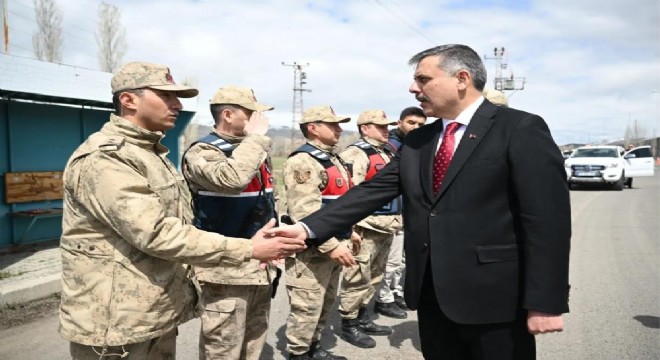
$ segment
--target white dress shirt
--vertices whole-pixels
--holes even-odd
[[[452,122],[457,122],[461,124],[461,125],[458,129],[454,135],[455,137],[455,145],[454,152],[459,144],[462,138],[469,123],[479,107],[484,102],[484,97],[480,96],[477,100],[464,109],[458,116],[455,120],[448,119],[442,118],[443,126],[443,135],[447,125]],[[441,136],[438,143],[436,148],[436,152],[438,151],[442,142],[442,136]]]

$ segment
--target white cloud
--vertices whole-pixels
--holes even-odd
[[[468,2],[427,0],[407,2],[401,0],[325,1],[279,0],[239,1],[115,0],[110,2],[122,9],[129,47],[125,60],[144,60],[168,64],[176,78],[193,77],[199,81],[199,121],[209,123],[207,100],[219,86],[233,84],[253,87],[260,101],[277,107],[269,115],[274,125],[290,125],[292,94],[292,70],[280,62],[307,63],[308,85],[313,91],[304,95],[305,106],[330,103],[338,113],[355,117],[364,109],[381,108],[394,118],[403,107],[417,104],[407,91],[413,70],[406,65],[409,57],[426,48],[444,43],[466,43],[479,53],[491,55],[493,47],[505,46],[509,54],[509,65],[515,75],[527,77],[525,90],[517,92],[510,99],[512,106],[541,115],[545,118],[559,143],[621,137],[629,120],[637,120],[650,132],[660,133],[660,94],[652,92],[660,90],[660,0],[640,0],[635,2],[586,0],[472,1]],[[95,36],[96,4],[80,0],[58,0],[64,11],[65,38],[64,63],[97,69]],[[9,1],[12,55],[31,56],[31,34],[35,31],[31,0]],[[495,62],[487,61],[486,65],[492,81]]]

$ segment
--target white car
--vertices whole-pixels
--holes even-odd
[[[626,179],[626,185],[630,188],[632,188],[632,179],[635,177],[641,177],[654,176],[654,172],[655,168],[651,146],[640,146],[626,151],[623,156],[625,162],[624,164]]]
[[[621,146],[588,146],[576,149],[565,162],[565,166],[569,187],[578,184],[609,184],[616,190],[623,190],[625,183],[632,187],[632,178],[640,176],[654,176],[654,166],[650,146],[644,146],[625,151]]]

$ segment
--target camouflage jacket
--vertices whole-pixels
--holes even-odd
[[[323,165],[309,154],[305,153],[299,153],[286,160],[283,166],[283,176],[285,188],[287,212],[293,221],[298,221],[308,215],[320,209],[322,205],[321,193],[326,186],[328,181],[327,175]],[[334,147],[329,147],[317,142],[308,141],[309,143],[322,150],[327,152],[331,157],[331,161],[339,170],[344,178],[346,184],[349,184],[349,174],[347,173],[334,152]],[[325,253],[335,249],[344,239],[331,238],[317,248],[320,252]]]
[[[163,133],[147,131],[120,117],[113,115],[100,131],[91,135],[71,156],[64,171],[64,198],[63,231],[60,244],[62,256],[62,291],[59,332],[66,340],[90,346],[113,346],[141,342],[163,335],[193,317],[196,297],[184,263],[212,266],[223,265],[240,265],[252,258],[252,244],[249,240],[231,238],[199,230],[190,224],[192,219],[191,198],[184,179],[166,157],[168,150],[160,143]]]
[[[189,147],[184,156],[183,173],[193,192],[203,190],[229,194],[239,194],[257,174],[261,165],[266,159],[272,143],[268,137],[259,135],[252,135],[242,138],[232,138],[216,132],[214,133],[229,143],[236,146],[229,159],[217,146],[201,142]],[[253,260],[238,267],[233,266],[209,267],[194,267],[195,278],[200,281],[222,284],[245,285],[268,285],[275,277],[275,267],[271,265],[268,270],[259,269],[259,260]]]
[[[364,181],[369,167],[369,159],[365,151],[356,146],[350,146],[339,155],[346,163],[352,164],[352,179],[355,186]],[[371,215],[359,222],[358,226],[380,232],[393,234],[402,228],[402,219],[401,215]],[[367,137],[362,138],[375,148],[387,164],[391,159],[383,152],[382,148],[387,145]]]

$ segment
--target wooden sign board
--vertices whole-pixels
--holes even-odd
[[[58,200],[63,198],[63,182],[62,180],[63,172],[20,172],[13,173],[9,172],[4,174],[5,186],[5,202],[9,204],[14,203],[18,203],[39,201]]]

